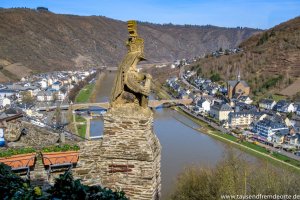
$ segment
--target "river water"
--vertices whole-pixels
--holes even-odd
[[[162,179],[162,195],[163,199],[166,198],[171,191],[175,184],[174,184],[177,177],[184,168],[194,164],[207,166],[208,165],[214,165],[221,160],[227,147],[228,146],[206,135],[199,132],[189,127],[197,127],[199,126],[186,117],[179,114],[174,110],[166,108],[162,108],[154,110],[154,130],[160,141],[162,148],[161,173]],[[100,87],[97,90],[97,96],[96,98],[97,102],[101,102],[108,101],[113,83],[115,73],[106,73],[102,80]],[[96,120],[91,121],[91,136],[99,136],[103,131],[103,122],[100,118]],[[247,155],[251,160],[255,158],[251,156]]]

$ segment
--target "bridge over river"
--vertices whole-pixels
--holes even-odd
[[[174,106],[183,105],[187,105],[192,103],[192,99],[176,99],[174,100],[150,100],[148,104],[149,107],[151,108],[155,108],[159,107],[164,106],[164,105],[169,107]],[[104,109],[108,109],[109,107],[109,102],[100,102],[98,103],[81,103],[61,105],[60,108],[63,110],[69,110],[67,109],[75,110],[86,109],[90,107],[99,107]],[[49,106],[45,107],[40,107],[36,110],[41,111],[53,110],[57,108],[57,106]]]

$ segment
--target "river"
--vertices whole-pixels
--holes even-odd
[[[162,148],[161,173],[162,179],[162,198],[164,199],[171,192],[177,177],[183,170],[186,167],[194,164],[207,166],[208,165],[214,165],[221,160],[227,147],[227,145],[195,130],[189,127],[197,127],[199,126],[186,117],[181,115],[172,109],[164,108],[154,110],[154,130],[160,141]],[[97,89],[97,96],[96,98],[97,102],[101,102],[108,101],[113,83],[115,73],[106,73],[102,80],[100,88]],[[91,121],[91,136],[99,136],[103,131],[103,120],[98,119]],[[246,155],[251,160],[255,159],[252,156]]]

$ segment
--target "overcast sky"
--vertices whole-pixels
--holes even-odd
[[[280,23],[300,15],[300,0],[0,0],[0,7],[8,8],[15,7],[22,7],[35,8],[39,6],[47,7],[51,11],[55,13],[83,15],[100,15],[125,21],[131,19],[156,23],[190,24],[203,25],[209,24],[218,26],[233,27],[239,26],[265,29],[270,28]]]

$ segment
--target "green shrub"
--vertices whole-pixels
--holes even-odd
[[[1,150],[0,153],[0,157],[9,157],[15,155],[24,154],[37,152],[36,151],[34,148],[29,147],[27,148],[22,148],[18,149],[12,148],[5,150]]]
[[[126,200],[128,199],[123,191],[117,191],[115,192],[110,189],[106,188],[103,188],[99,186],[88,186],[81,184],[80,179],[74,180],[72,175],[70,172],[66,172],[66,173],[59,176],[60,177],[55,180],[55,182],[54,186],[50,188],[47,192],[51,194],[51,199],[80,199],[99,200],[97,199],[106,200]]]
[[[14,200],[29,200],[38,199],[42,196],[41,190],[39,187],[35,187],[31,186],[29,180],[22,179],[22,178],[12,172],[10,167],[2,163],[0,163],[0,199],[7,200],[13,199]]]
[[[255,163],[245,160],[237,153],[231,152],[226,155],[224,159],[218,163],[215,167],[192,166],[183,171],[177,180],[175,189],[172,193],[169,199],[180,200],[196,199],[207,200],[215,199],[216,200],[222,199],[220,195],[236,195],[245,194],[249,195],[266,194],[274,195],[275,194],[285,194],[292,195],[300,193],[300,188],[298,187],[300,183],[299,174],[286,171],[283,169],[275,168],[266,163]]]
[[[42,192],[41,188],[32,186],[29,180],[25,180],[13,173],[12,172],[10,167],[4,164],[0,163],[0,199],[7,200],[13,199],[14,200],[44,200],[48,199],[65,200],[65,199],[72,200],[124,200],[128,200],[123,191],[113,191],[107,188],[103,188],[99,186],[89,186],[81,184],[80,180],[74,180],[72,175],[69,171],[62,174],[55,180],[55,184],[46,191]]]
[[[279,81],[283,79],[283,77],[284,76],[280,75],[279,76],[268,79],[267,81],[262,84],[261,88],[269,89],[270,88],[275,86]]]
[[[216,82],[220,81],[221,79],[220,74],[216,73],[214,74],[210,77],[211,81]]]
[[[257,46],[261,45],[268,41],[270,37],[276,36],[275,35],[275,33],[273,29],[270,34],[266,31],[266,32],[263,33],[263,34],[260,38],[256,45]]]
[[[74,151],[79,151],[79,149],[80,149],[78,145],[74,145],[64,144],[65,145],[60,145],[54,146],[44,147],[42,150],[42,152],[46,152],[44,153],[51,152],[59,152]]]

